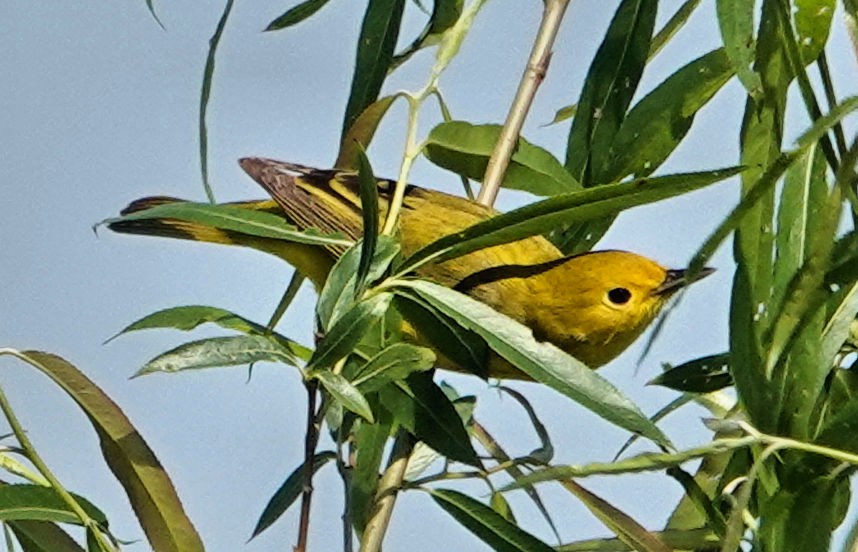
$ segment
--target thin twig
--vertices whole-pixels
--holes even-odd
[[[402,485],[406,471],[409,458],[414,446],[414,438],[404,430],[400,430],[395,440],[387,468],[379,481],[375,504],[372,515],[365,528],[361,541],[361,552],[379,552],[390,521],[397,494]]]
[[[487,166],[477,201],[484,205],[493,206],[502,180],[514,151],[526,117],[539,86],[545,77],[551,56],[551,49],[564,14],[570,0],[545,0],[542,21],[525,70],[503,128]]]
[[[303,474],[303,484],[299,528],[298,542],[294,548],[294,552],[303,552],[307,550],[310,516],[310,511],[313,489],[312,485],[313,469],[313,462],[319,434],[319,422],[317,418],[316,406],[318,386],[318,380],[310,379],[304,383],[307,390],[307,422],[305,438],[305,448]]]

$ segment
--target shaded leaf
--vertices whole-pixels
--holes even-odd
[[[424,154],[435,164],[459,174],[481,182],[502,128],[500,125],[475,125],[462,121],[442,122],[431,130],[424,147]],[[501,185],[513,189],[523,190],[538,195],[549,196],[580,189],[580,185],[569,174],[555,157],[546,150],[531,143],[520,137]]]
[[[375,404],[378,415],[376,423],[372,424],[360,421],[354,434],[354,441],[357,449],[354,466],[349,482],[350,514],[353,525],[359,532],[363,531],[372,513],[373,504],[377,491],[380,470],[386,442],[391,432],[391,415],[383,406]]]
[[[808,64],[815,61],[824,48],[827,42],[835,9],[835,0],[795,0],[794,19],[802,62]]]
[[[687,362],[675,367],[670,367],[664,372],[649,382],[650,385],[658,385],[682,392],[707,393],[719,390],[732,385],[732,378],[729,372],[729,352],[703,357]]]
[[[576,115],[570,130],[566,152],[565,166],[573,177],[585,187],[608,183],[596,171],[603,166],[611,145],[635,93],[647,60],[657,9],[657,0],[623,0],[618,7],[602,42],[589,69],[579,101]]]
[[[278,17],[271,21],[264,30],[269,31],[280,30],[297,24],[309,18],[327,4],[329,0],[306,0],[291,8]]]
[[[11,529],[22,548],[24,552],[84,552],[84,550],[70,535],[57,525],[49,522],[22,520],[21,521],[7,522],[6,526]]]
[[[317,348],[308,364],[308,369],[319,369],[330,368],[339,360],[352,352],[355,347],[366,334],[377,325],[384,316],[391,302],[392,294],[388,293],[379,293],[357,303],[339,318],[328,331],[323,339],[317,344]]]
[[[342,139],[338,156],[334,166],[338,169],[349,170],[356,170],[358,165],[358,155],[359,147],[368,148],[381,121],[390,107],[401,94],[393,94],[379,99],[368,106],[364,110],[355,120]]]
[[[82,522],[77,515],[65,502],[53,488],[39,485],[27,484],[9,484],[0,486],[0,520],[6,521],[23,520],[34,520],[61,523],[68,523],[81,524]],[[104,527],[108,526],[105,514],[84,497],[71,493],[77,503],[81,506],[88,516]]]
[[[270,498],[258,520],[251,536],[251,540],[261,533],[281,517],[301,494],[304,486],[305,466],[302,462],[286,479]],[[314,454],[311,469],[314,475],[320,468],[330,461],[336,458],[336,454],[330,451],[326,451]]]
[[[533,379],[547,385],[572,399],[607,420],[627,430],[638,433],[660,444],[670,446],[667,437],[641,412],[639,408],[610,383],[583,364],[551,344],[536,341],[530,329],[482,303],[448,288],[427,281],[398,281],[398,286],[415,291],[439,310],[467,328],[481,335],[496,353]]]
[[[611,152],[598,172],[605,181],[618,180],[628,175],[645,176],[656,170],[680,143],[690,128],[696,114],[735,73],[723,49],[719,49],[708,53],[683,66],[660,84],[631,109],[619,128],[611,145]]]
[[[361,297],[367,284],[367,279],[374,260],[379,234],[378,186],[369,161],[363,148],[358,147],[358,179],[361,207],[363,235],[360,241],[361,245],[360,256],[357,272],[355,276],[354,293],[355,300]]]
[[[431,374],[413,374],[405,381],[399,381],[392,385],[382,388],[379,395],[382,403],[393,415],[394,420],[405,428],[416,437],[451,460],[479,467],[479,461],[464,427],[462,421],[452,403],[432,380]]]
[[[370,0],[365,13],[357,46],[356,59],[349,98],[347,103],[342,130],[343,138],[362,112],[377,100],[379,92],[391,66],[405,4],[405,0]]]
[[[655,35],[650,43],[649,59],[654,58],[676,33],[683,27],[700,3],[700,0],[686,0],[677,10],[659,31]]]
[[[494,550],[500,552],[552,552],[554,549],[509,521],[490,507],[462,493],[449,489],[431,489],[429,492],[437,504],[461,524],[490,546]]]
[[[432,13],[420,35],[407,47],[401,52],[395,55],[391,66],[391,70],[401,65],[420,49],[437,44],[444,32],[451,28],[458,20],[462,13],[464,0],[434,0]]]

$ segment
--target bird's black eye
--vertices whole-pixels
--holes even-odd
[[[618,287],[619,288],[614,288],[608,291],[608,299],[613,303],[619,305],[625,304],[630,300],[631,296],[631,292],[626,288]]]

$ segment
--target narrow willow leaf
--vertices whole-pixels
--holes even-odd
[[[349,98],[347,103],[341,135],[345,137],[361,113],[377,100],[379,92],[391,66],[398,36],[404,8],[405,0],[370,0],[365,12],[357,47],[356,59]]]
[[[671,552],[670,548],[632,518],[608,502],[569,479],[561,481],[561,485],[574,495],[607,527],[632,549],[641,552]]]
[[[710,393],[732,385],[732,378],[729,372],[729,353],[722,353],[692,360],[675,367],[670,367],[664,372],[650,381],[647,385],[658,385],[681,392],[700,393]]]
[[[379,233],[378,186],[369,161],[363,148],[358,147],[358,179],[363,228],[360,256],[357,272],[355,276],[354,293],[355,299],[361,297],[367,285],[367,278],[374,260]]]
[[[349,502],[351,522],[361,534],[371,516],[377,491],[380,470],[386,443],[390,435],[392,422],[390,413],[380,405],[376,405],[378,414],[377,422],[371,425],[360,420],[354,433],[354,442],[356,449],[355,463],[349,482]]]
[[[465,327],[481,335],[496,353],[533,379],[545,384],[567,396],[615,425],[636,433],[665,446],[670,446],[669,440],[640,410],[637,406],[606,380],[586,366],[551,344],[536,341],[530,329],[482,303],[448,288],[427,281],[399,281],[396,285],[413,290],[438,309]]]
[[[163,24],[158,16],[154,7],[153,0],[145,0],[148,9],[150,13],[156,22],[162,29],[162,30],[166,30]]]
[[[573,177],[586,187],[608,183],[594,171],[603,166],[611,145],[635,93],[646,63],[652,36],[657,8],[657,0],[623,0],[618,7],[602,42],[589,69],[579,101],[577,112],[570,131],[566,152],[565,166]]]
[[[440,313],[416,294],[397,293],[394,299],[394,305],[396,309],[421,338],[437,352],[439,356],[449,359],[454,364],[466,371],[484,379],[488,378],[486,362],[488,349],[482,338],[458,325],[448,317]]]
[[[356,295],[356,275],[360,262],[361,247],[355,246],[347,251],[337,262],[329,274],[320,295],[316,310],[323,328],[327,330],[354,304]],[[387,270],[393,260],[399,253],[399,245],[394,239],[387,236],[379,236],[373,261],[368,271],[366,280],[372,282],[380,278]]]
[[[437,262],[457,257],[485,247],[511,242],[527,237],[548,232],[573,220],[577,222],[601,218],[612,215],[629,208],[661,200],[704,187],[739,173],[742,169],[737,166],[709,172],[677,174],[636,180],[626,183],[602,186],[549,198],[497,216],[472,226],[461,232],[439,239],[415,253],[402,264],[410,270],[419,264],[432,260]]]
[[[209,47],[205,64],[201,89],[199,107],[199,147],[202,182],[206,195],[211,203],[216,203],[209,179],[208,168],[208,137],[206,120],[208,107],[213,79],[217,49],[233,6],[235,0],[226,0],[225,6],[214,32],[209,41]]]
[[[309,18],[327,4],[329,0],[306,0],[291,8],[281,15],[270,22],[264,31],[274,31],[293,26]]]
[[[392,70],[404,63],[415,53],[424,48],[437,44],[440,40],[442,35],[458,21],[463,11],[463,0],[434,0],[432,13],[424,28],[411,44],[402,51],[394,56],[391,68]]]
[[[461,419],[452,403],[432,380],[430,374],[419,373],[411,376],[406,380],[382,388],[379,395],[382,405],[392,413],[394,420],[405,428],[416,437],[449,459],[478,467],[479,461]]]
[[[111,470],[122,485],[153,550],[193,552],[204,550],[202,541],[185,513],[169,478],[157,459],[140,434],[114,402],[98,387],[73,366],[57,356],[35,351],[25,351],[20,357],[46,374],[73,399],[84,412],[98,434],[103,454]]]
[[[494,550],[500,552],[550,552],[554,549],[509,521],[490,507],[462,493],[449,489],[431,489],[429,492],[437,504],[461,524],[486,543]]]
[[[271,213],[243,208],[237,205],[223,204],[216,205],[188,202],[177,202],[160,205],[141,211],[115,218],[105,220],[102,224],[108,224],[150,219],[174,219],[191,222],[218,229],[240,232],[248,235],[313,245],[347,247],[353,245],[353,241],[332,235],[328,236],[314,230],[299,231],[295,226],[288,224],[283,217]]]
[[[281,517],[301,494],[305,484],[305,466],[302,462],[286,479],[270,498],[258,520],[251,536],[251,540],[261,533]],[[325,451],[314,454],[310,469],[312,474],[316,473],[319,469],[330,461],[336,458],[336,454],[330,451]]]
[[[23,520],[21,521],[7,522],[6,527],[10,528],[22,548],[23,552],[85,552],[83,548],[66,532],[56,524],[48,522]]]
[[[721,542],[716,533],[707,528],[698,528],[700,529],[652,531],[651,533],[672,550],[693,550],[697,552],[705,552],[721,550]],[[629,552],[633,549],[618,539],[601,538],[577,541],[561,545],[557,550],[563,552]]]
[[[834,358],[850,334],[850,329],[858,313],[858,283],[854,283],[851,287],[847,288],[840,293],[834,294],[829,301],[829,306],[827,310],[829,312],[828,319],[822,334],[821,357],[823,361],[829,364],[833,363]]]
[[[23,520],[34,520],[64,523],[83,524],[77,515],[53,488],[30,484],[8,484],[0,486],[0,520],[6,521]],[[103,526],[107,526],[107,519],[105,514],[84,497],[71,493],[75,500],[83,509],[89,517],[93,519]]]
[[[435,360],[435,356],[431,349],[404,343],[395,343],[381,351],[362,366],[356,374],[352,382],[364,394],[375,392],[390,382],[404,379],[413,372],[425,371],[433,367]]]
[[[267,334],[274,334],[273,330],[280,321],[297,295],[302,285],[307,278],[296,270],[292,275],[288,284],[279,302],[265,327]]]
[[[808,64],[816,60],[824,48],[827,42],[836,5],[834,0],[795,0],[794,20],[802,62]]]
[[[341,375],[325,369],[310,372],[308,376],[318,380],[329,394],[335,399],[346,409],[360,416],[372,424],[374,420],[372,411],[367,400],[359,390]]]
[[[604,181],[616,181],[629,175],[646,176],[656,170],[678,146],[690,128],[696,114],[735,73],[723,48],[701,56],[678,70],[660,84],[631,109],[618,130],[611,146],[611,151],[598,173]]]
[[[753,29],[754,23],[755,2],[747,0],[717,0],[716,5],[719,26],[726,51],[740,81],[751,97],[759,99],[763,93],[760,76],[751,67],[755,57]]]
[[[501,131],[501,125],[475,125],[462,121],[450,121],[439,124],[431,130],[424,148],[424,154],[436,165],[477,181],[481,181]],[[501,185],[513,189],[523,190],[538,195],[549,196],[581,189],[580,185],[569,174],[561,164],[550,152],[530,143],[520,137]]]
[[[490,499],[490,507],[499,514],[506,520],[513,524],[517,524],[514,514],[509,504],[506,500],[502,493],[496,492],[492,492]]]
[[[677,10],[674,14],[656,34],[653,38],[651,42],[649,54],[649,59],[654,58],[676,33],[683,27],[700,3],[700,0],[686,0]]]
[[[392,294],[388,293],[379,293],[357,303],[342,315],[327,332],[324,338],[317,344],[317,348],[308,364],[308,369],[319,369],[330,368],[339,360],[353,351],[355,347],[365,335],[379,323],[384,316],[391,302]]]
[[[235,336],[209,338],[186,343],[159,355],[146,363],[133,377],[137,377],[153,373],[162,372],[172,373],[188,370],[243,365],[264,361],[277,362],[294,365],[295,356],[270,337],[251,335]]]
[[[553,119],[548,123],[542,126],[550,126],[566,120],[570,119],[575,116],[577,109],[577,104],[571,104],[560,108],[556,111]]]
[[[296,363],[300,360],[307,361],[313,351],[276,332],[270,332],[264,327],[227,310],[214,307],[199,305],[189,305],[162,309],[135,321],[107,340],[108,342],[125,333],[148,329],[172,328],[184,331],[190,331],[205,323],[213,323],[221,327],[252,335],[268,335],[294,356],[292,363]]]
[[[368,106],[356,119],[343,138],[340,146],[340,150],[335,164],[335,168],[346,170],[356,170],[358,166],[358,155],[359,147],[368,148],[381,121],[394,101],[403,94],[393,94],[379,99]]]

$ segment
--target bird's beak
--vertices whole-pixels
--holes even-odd
[[[715,268],[705,267],[691,275],[687,269],[670,269],[666,271],[666,276],[664,281],[659,287],[655,289],[654,294],[659,295],[670,295],[682,288],[715,272]]]

